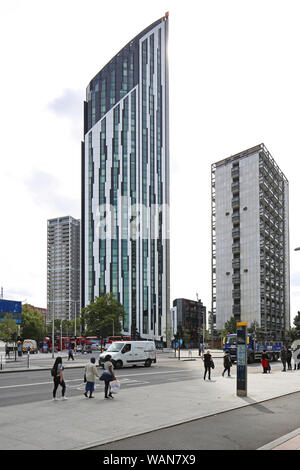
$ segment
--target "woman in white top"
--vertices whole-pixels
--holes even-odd
[[[110,382],[115,379],[115,376],[113,370],[113,365],[111,361],[111,357],[112,356],[108,355],[105,357],[104,368],[103,379],[105,382],[105,398],[113,398],[113,397],[110,390]]]

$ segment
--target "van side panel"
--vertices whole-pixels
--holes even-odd
[[[129,366],[136,365],[144,363],[147,359],[151,359],[152,362],[156,363],[156,350],[154,342],[146,341],[121,341],[124,345],[122,350],[116,354],[111,352],[112,357],[115,362],[121,360],[124,366]],[[131,345],[131,350],[125,353],[120,352],[124,349],[124,347],[129,344]],[[109,354],[109,350],[104,353],[100,354],[99,359],[100,357],[104,358],[106,354]]]

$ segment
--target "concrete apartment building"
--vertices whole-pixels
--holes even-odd
[[[71,320],[75,318],[75,313],[79,317],[80,307],[80,221],[69,216],[51,219],[47,221],[47,318],[47,322],[52,321],[53,315],[55,319],[66,320]]]
[[[267,339],[283,339],[285,332],[290,326],[290,282],[289,259],[289,185],[286,178],[264,145],[261,144],[213,164],[211,169],[212,211],[212,311],[216,318],[216,328],[221,330],[232,315],[238,321],[246,321],[250,327],[254,322]]]

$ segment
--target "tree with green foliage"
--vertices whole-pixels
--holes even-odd
[[[189,347],[189,343],[191,342],[191,335],[190,330],[189,330],[185,328],[183,328],[182,331],[182,337],[184,345],[185,348]]]
[[[14,341],[13,340],[13,335],[17,333],[17,326],[16,322],[13,318],[12,314],[6,314],[1,323],[0,324],[0,337],[3,341],[8,342]]]
[[[74,319],[70,320],[66,320],[54,319],[54,331],[55,335],[60,335],[61,329],[61,324],[62,326],[62,336],[68,336],[72,337],[74,336],[75,326],[75,321]],[[80,322],[81,322],[80,318],[77,318],[76,325],[76,336],[80,336],[81,334],[81,327]],[[51,337],[52,335],[52,321],[49,321],[51,322],[47,324],[46,329],[46,336]]]
[[[21,335],[22,339],[33,339],[39,342],[43,339],[44,333],[44,316],[37,310],[33,308],[26,304],[22,306],[22,314]]]
[[[236,333],[237,328],[236,325],[236,320],[234,316],[233,316],[226,322],[225,323],[225,329],[227,335],[230,331],[231,334]]]
[[[299,333],[300,335],[300,331],[299,331],[295,328],[291,328],[288,333],[288,340],[291,344],[294,340],[296,340],[300,338]]]
[[[121,334],[123,320],[125,314],[124,307],[117,301],[112,293],[107,293],[100,297],[96,297],[94,302],[92,302],[81,311],[81,322],[86,336],[90,336],[105,337],[113,334],[117,336]]]
[[[56,335],[60,335],[61,330],[61,320],[59,319],[54,319],[54,334]],[[51,322],[47,324],[46,329],[46,336],[51,337],[52,335],[52,320]],[[64,322],[64,321],[62,322],[63,324]],[[65,336],[64,333],[63,336]]]
[[[294,319],[293,322],[295,328],[299,333],[300,335],[300,311],[298,311],[297,314]]]

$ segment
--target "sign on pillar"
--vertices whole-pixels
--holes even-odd
[[[239,322],[237,325],[237,396],[247,396],[247,323],[243,322]]]

